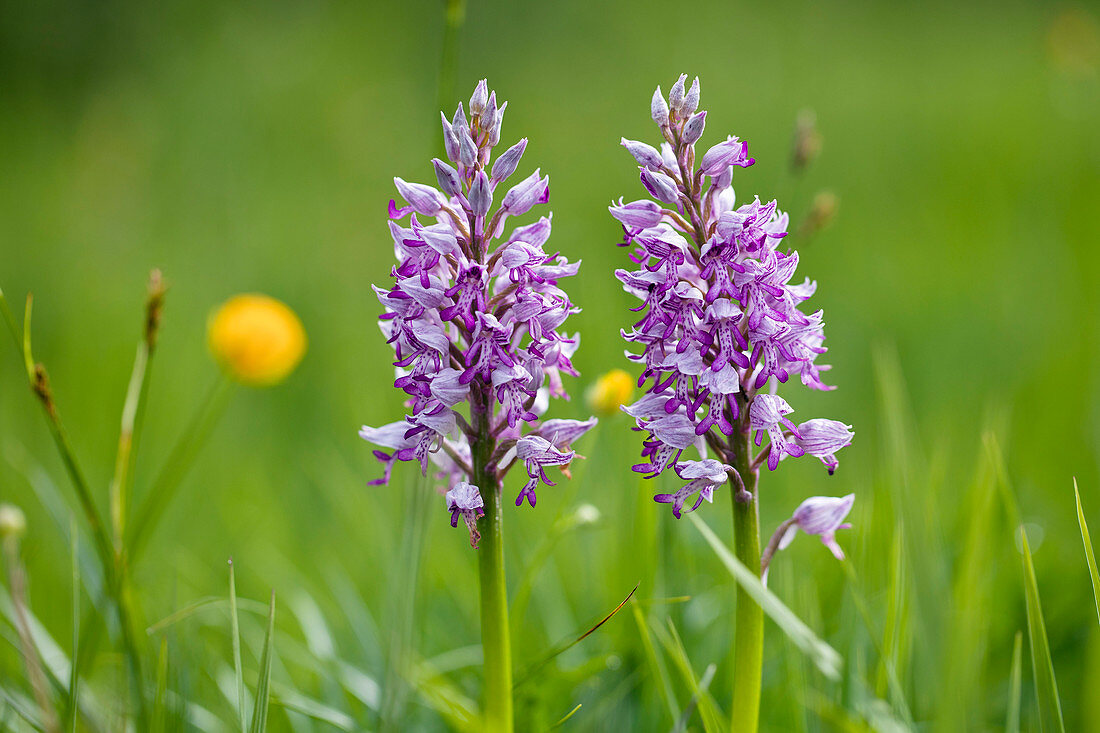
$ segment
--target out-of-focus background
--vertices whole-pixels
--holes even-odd
[[[606,204],[644,193],[619,136],[657,142],[648,99],[682,72],[700,76],[708,145],[729,132],[747,140],[757,164],[734,177],[738,197],[778,198],[797,229],[823,191],[840,202],[832,222],[811,236],[790,235],[826,315],[832,393],[783,392],[802,419],[823,415],[854,424],[857,437],[831,479],[815,461],[789,461],[762,481],[762,523],[767,533],[808,495],[856,492],[855,527],[839,538],[853,559],[849,576],[815,540],[802,537],[775,562],[771,586],[848,660],[845,681],[821,679],[769,625],[763,718],[769,729],[844,730],[888,717],[980,729],[1002,726],[1010,703],[1013,635],[1024,628],[1023,725],[1035,720],[1020,564],[1004,496],[1013,491],[1029,531],[1067,726],[1080,731],[1099,718],[1100,634],[1074,508],[1072,477],[1077,477],[1087,518],[1100,527],[1100,217],[1100,15],[1094,5],[1019,2],[529,3],[470,1],[458,40],[455,105],[483,76],[509,105],[501,142],[530,138],[520,174],[537,165],[551,176],[552,247],[584,263],[569,292],[584,311],[570,322],[583,336],[570,402],[553,406],[556,416],[587,416],[583,390],[602,372],[626,365],[618,329],[635,320],[612,272],[628,262]],[[431,157],[439,154],[438,96],[443,3],[49,1],[0,3],[0,287],[16,305],[32,290],[36,357],[47,364],[62,416],[91,481],[105,498],[149,269],[161,267],[169,288],[135,490],[139,497],[218,374],[204,346],[208,312],[235,292],[260,291],[283,299],[301,315],[311,342],[301,369],[277,389],[239,391],[133,573],[148,625],[199,598],[226,594],[226,559],[233,557],[241,596],[264,600],[276,589],[283,648],[275,679],[374,728],[378,713],[338,684],[333,665],[348,664],[382,685],[396,616],[413,620],[404,654],[422,675],[399,710],[407,729],[446,727],[439,690],[478,699],[476,557],[435,496],[430,497],[419,572],[408,575],[415,469],[399,467],[389,488],[365,485],[381,471],[356,428],[397,420],[402,411],[370,284],[387,282],[393,257],[385,218],[394,176],[432,183]],[[612,416],[576,447],[589,458],[533,509],[506,509],[508,578],[515,590],[533,561],[529,607],[517,630],[517,668],[591,625],[639,583],[637,611],[654,634],[672,618],[696,673],[717,662],[714,698],[728,706],[731,580],[691,526],[646,499],[674,477],[643,487],[629,469],[640,443],[624,416]],[[667,730],[673,725],[665,690],[684,708],[690,699],[671,666],[662,684],[630,607],[516,692],[523,719],[545,727],[582,702],[568,727]],[[39,503],[27,477],[69,489],[8,337],[0,341],[0,498],[26,510],[31,607],[68,649],[71,587],[67,533]],[[185,694],[228,721],[233,708],[219,690],[231,660],[224,610],[210,609],[171,626],[169,648]],[[823,147],[805,172],[791,171],[791,140],[801,111],[812,110]],[[544,546],[547,529],[588,502],[601,518]],[[729,496],[722,492],[699,514],[729,541]],[[324,724],[278,710],[273,726],[324,730]],[[17,653],[0,650],[0,680],[21,676]],[[417,594],[412,615],[395,610],[411,585]],[[262,618],[245,619],[245,641],[258,641]],[[1005,457],[1007,486],[995,474],[996,446]],[[96,673],[111,679],[109,655]]]

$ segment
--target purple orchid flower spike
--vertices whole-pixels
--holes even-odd
[[[795,410],[774,391],[796,374],[806,387],[826,390],[820,376],[828,367],[816,361],[825,353],[822,312],[804,313],[800,306],[814,293],[816,283],[795,279],[799,253],[782,247],[789,219],[774,202],[753,197],[738,206],[733,191],[733,173],[754,165],[746,142],[730,135],[696,155],[695,146],[704,133],[707,111],[698,109],[701,85],[682,74],[666,98],[659,87],[652,98],[651,113],[663,139],[659,146],[623,138],[621,143],[636,164],[647,199],[613,202],[608,211],[623,227],[623,241],[636,268],[615,271],[625,290],[639,299],[642,316],[622,337],[641,351],[627,356],[642,367],[638,385],[649,387],[636,405],[624,408],[649,435],[643,442],[643,458],[633,469],[654,478],[673,464],[680,470],[682,452],[695,444],[688,429],[701,439],[698,459],[731,466],[728,477],[743,500],[753,495],[755,476],[763,464],[776,471],[782,459],[811,455],[820,459],[831,474],[837,467],[837,452],[852,442],[851,427],[833,420],[817,419],[797,425],[786,416]],[[682,510],[681,492],[656,495],[656,501],[672,504],[677,517]],[[762,451],[749,456],[748,435]]]
[[[775,201],[753,196],[738,202],[733,186],[734,175],[742,176],[755,163],[744,140],[728,135],[696,154],[696,146],[716,120],[700,107],[700,83],[681,74],[666,96],[658,86],[649,109],[661,139],[657,144],[623,138],[621,143],[637,169],[644,196],[634,201],[614,200],[608,210],[619,223],[630,264],[614,272],[626,292],[639,299],[630,328],[620,332],[630,347],[626,357],[638,365],[639,400],[622,409],[634,418],[637,430],[643,433],[641,460],[632,470],[654,479],[671,467],[686,484],[673,493],[657,493],[653,500],[671,505],[674,516],[699,508],[727,480],[731,489],[737,558],[750,569],[760,564],[758,483],[763,464],[774,472],[784,459],[810,455],[820,459],[831,475],[837,467],[837,452],[852,442],[850,425],[820,418],[797,425],[788,417],[795,409],[777,393],[782,384],[830,391],[821,376],[829,367],[817,361],[826,353],[823,314],[803,309],[817,287],[811,280],[795,277],[799,259],[787,237],[789,219]],[[764,626],[760,607],[739,587],[734,633],[737,643],[734,665],[733,730],[757,730]],[[791,523],[820,535],[834,549],[833,532],[812,503]]]
[[[384,464],[384,475],[371,484],[387,483],[397,461],[415,461],[443,485],[453,527],[461,516],[476,548],[479,542],[478,518],[495,508],[503,480],[518,453],[530,480],[519,496],[534,506],[537,482],[553,485],[544,468],[568,463],[574,454],[569,446],[595,424],[595,420],[540,420],[550,397],[568,397],[561,377],[577,374],[571,360],[580,338],[562,330],[568,316],[578,312],[559,282],[575,274],[578,264],[545,247],[551,232],[550,214],[505,232],[506,219],[521,216],[549,199],[549,178],[536,169],[510,188],[499,188],[520,166],[529,141],[523,137],[495,158],[505,107],[482,80],[468,102],[442,121],[446,159],[431,160],[437,186],[393,179],[404,204],[389,203],[389,225],[397,260],[391,287],[374,289],[386,312],[380,317],[381,331],[395,352],[396,386],[407,396],[405,420],[378,428],[363,426],[359,436],[381,448],[373,453]]]

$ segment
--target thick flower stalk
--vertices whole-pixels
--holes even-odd
[[[654,501],[671,504],[675,517],[711,501],[716,490],[728,483],[733,497],[736,556],[749,567],[761,569],[757,490],[760,468],[775,470],[783,459],[814,455],[832,473],[837,465],[836,453],[853,440],[850,425],[819,418],[799,424],[787,417],[795,411],[777,392],[779,384],[799,383],[810,389],[829,390],[821,376],[829,367],[817,361],[825,353],[822,311],[806,312],[803,305],[815,291],[815,282],[794,280],[799,254],[786,246],[788,219],[774,201],[736,201],[732,184],[734,170],[752,165],[745,142],[729,136],[697,157],[695,147],[704,132],[707,113],[699,110],[699,79],[687,87],[681,75],[666,100],[659,86],[652,99],[651,114],[664,139],[660,147],[624,139],[622,144],[638,164],[641,182],[651,198],[609,206],[611,214],[621,223],[634,267],[615,271],[625,290],[639,298],[641,317],[623,336],[635,349],[626,353],[642,369],[637,383],[646,393],[625,411],[635,418],[638,431],[645,432],[641,462],[633,469],[652,478],[670,469],[684,482],[679,491],[657,494]],[[763,625],[761,609],[739,589],[734,656],[734,731],[757,729]]]
[[[359,435],[384,449],[374,453],[385,466],[383,477],[371,483],[387,483],[395,461],[415,461],[441,481],[452,527],[462,520],[479,555],[486,682],[485,730],[512,730],[511,670],[501,534],[503,478],[518,464],[526,475],[514,503],[535,506],[538,484],[554,485],[546,470],[550,466],[567,467],[576,455],[570,445],[597,422],[541,418],[551,397],[567,398],[561,375],[577,375],[571,361],[580,337],[560,330],[569,315],[578,311],[558,282],[577,273],[579,265],[545,248],[552,229],[550,214],[506,233],[509,217],[519,217],[548,200],[548,180],[538,169],[503,193],[500,187],[515,173],[528,142],[525,137],[494,158],[505,109],[482,79],[470,99],[468,113],[460,103],[452,119],[441,119],[447,160],[432,160],[439,188],[394,178],[405,207],[390,201],[389,214],[396,259],[392,286],[374,289],[385,310],[379,325],[395,353],[396,387],[408,394],[406,418],[378,428],[363,426]]]

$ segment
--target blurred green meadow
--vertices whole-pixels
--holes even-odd
[[[790,236],[826,316],[832,392],[790,396],[800,419],[824,415],[855,425],[856,438],[832,478],[814,461],[788,461],[761,481],[764,537],[807,496],[857,494],[844,566],[806,535],[775,559],[769,586],[846,660],[839,680],[826,679],[769,621],[764,664],[763,730],[975,730],[1040,729],[1016,521],[1026,525],[1066,729],[1100,731],[1100,630],[1072,492],[1077,477],[1086,520],[1100,524],[1100,9],[1051,3],[819,3],[469,2],[459,38],[452,109],[483,76],[509,105],[501,142],[530,138],[521,174],[538,165],[551,176],[552,247],[584,263],[569,292],[584,311],[569,322],[582,335],[571,401],[554,407],[556,417],[587,417],[583,391],[604,371],[627,366],[618,329],[636,320],[611,272],[628,261],[608,201],[643,193],[619,136],[656,142],[648,98],[683,72],[700,76],[709,145],[727,132],[748,140],[756,165],[734,176],[738,197],[777,198],[797,226],[823,190],[840,200],[835,219],[810,237]],[[203,708],[164,727],[232,730],[237,715],[228,606],[190,603],[228,596],[228,559],[236,572],[246,686],[255,689],[270,590],[277,594],[270,725],[273,730],[469,730],[481,689],[476,554],[412,466],[399,466],[389,487],[367,487],[382,471],[356,429],[397,420],[402,409],[370,284],[387,282],[393,258],[385,214],[394,176],[430,183],[438,148],[442,2],[2,2],[0,6],[0,288],[17,309],[34,292],[34,356],[46,364],[61,416],[104,513],[149,269],[162,269],[168,290],[133,487],[139,502],[219,375],[204,342],[208,313],[234,293],[260,291],[289,303],[310,336],[306,360],[282,386],[238,390],[131,572],[151,685],[164,647],[164,694]],[[544,731],[579,705],[562,730],[671,730],[684,713],[708,664],[718,665],[708,695],[727,709],[733,582],[695,527],[649,499],[676,477],[642,483],[631,470],[641,438],[624,414],[607,418],[579,444],[573,478],[539,494],[538,509],[505,507],[507,568],[513,608],[517,730]],[[25,510],[29,606],[65,655],[72,656],[73,588],[68,511],[42,497],[74,498],[12,341],[0,333],[0,498]],[[126,678],[117,640],[105,640],[83,683],[123,728]],[[0,651],[0,725],[21,730],[11,699],[32,700],[9,616]],[[805,172],[791,171],[792,134],[800,111],[812,109],[824,146]],[[729,544],[730,496],[722,490],[697,513]],[[632,601],[585,640],[542,663],[616,607],[638,585]],[[510,474],[504,495],[518,490],[522,476]]]

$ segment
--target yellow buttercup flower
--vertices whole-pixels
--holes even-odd
[[[251,386],[271,386],[284,380],[300,362],[306,350],[307,338],[301,322],[293,310],[279,300],[260,294],[242,294],[232,298],[220,307],[211,317],[208,324],[208,342],[210,350],[226,372],[235,380]]]
[[[600,376],[594,384],[590,386],[586,393],[586,399],[590,408],[602,415],[610,415],[616,413],[621,405],[626,404],[631,398],[634,390],[635,380],[630,374],[621,369],[614,369]]]

